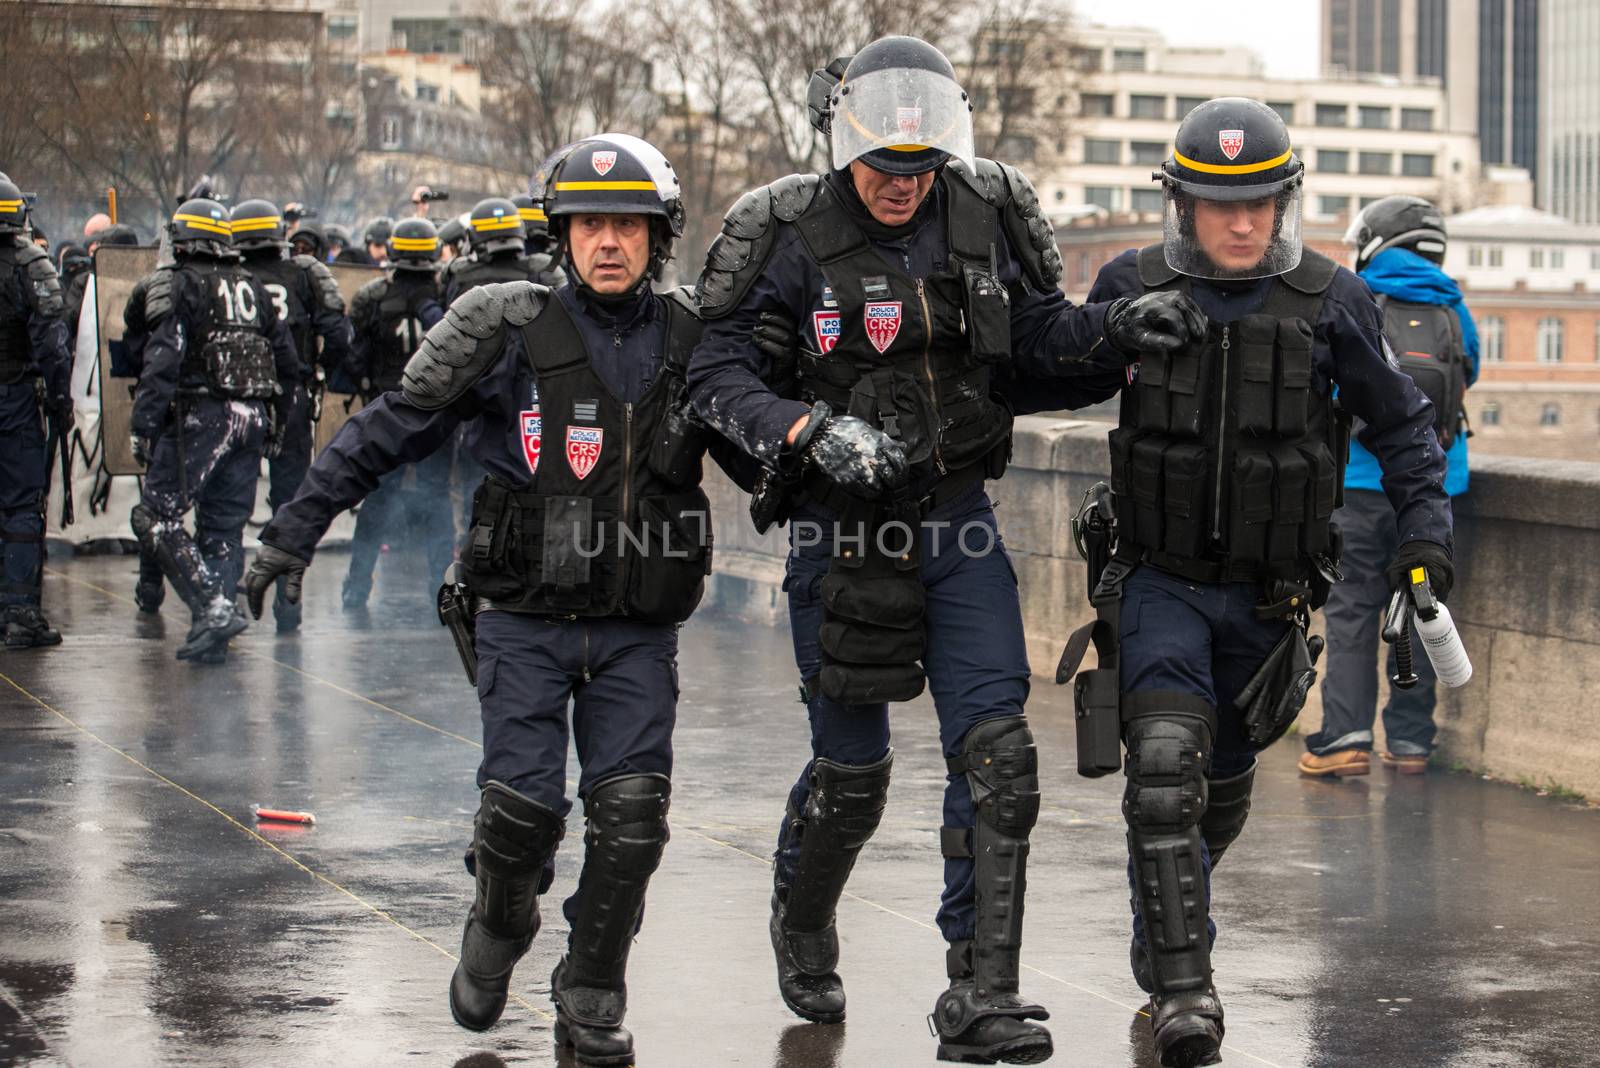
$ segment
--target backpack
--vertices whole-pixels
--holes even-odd
[[[1464,418],[1464,397],[1468,375],[1468,364],[1460,322],[1455,312],[1448,306],[1405,302],[1380,293],[1376,298],[1384,317],[1384,335],[1397,356],[1399,369],[1408,375],[1433,404],[1435,411],[1435,428],[1441,448],[1448,451],[1455,442]]]

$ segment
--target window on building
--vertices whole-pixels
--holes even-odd
[[[1543,404],[1540,411],[1539,422],[1540,427],[1558,427],[1561,423],[1561,408],[1559,404],[1551,402]]]
[[[1111,117],[1114,112],[1114,97],[1110,94],[1099,94],[1085,93],[1080,95],[1080,115],[1087,117]]]
[[[1318,214],[1325,217],[1333,217],[1345,214],[1349,211],[1351,197],[1342,195],[1320,195],[1317,202]]]
[[[1166,96],[1134,94],[1130,96],[1130,117],[1137,119],[1149,119],[1164,120],[1167,116],[1167,100]]]
[[[1088,286],[1091,281],[1091,260],[1089,252],[1079,252],[1076,258],[1076,273],[1079,285]]]
[[[1009,135],[996,141],[995,154],[997,158],[1030,163],[1036,159],[1036,141],[1032,137],[1017,135]]]
[[[1146,69],[1146,52],[1142,49],[1126,49],[1118,48],[1113,50],[1112,67],[1113,71],[1132,71],[1141,72]]]
[[[1146,214],[1160,214],[1164,212],[1164,194],[1160,188],[1137,188],[1130,190],[1130,210],[1137,213]]]
[[[1473,245],[1468,247],[1468,261],[1469,267],[1482,267],[1484,260],[1484,250],[1482,246]]]
[[[1434,122],[1434,113],[1432,109],[1422,108],[1401,108],[1401,128],[1410,131],[1432,131]]]
[[[1361,196],[1358,202],[1360,209],[1364,209],[1383,198],[1374,196]]]
[[[1377,152],[1361,151],[1359,155],[1359,173],[1367,175],[1390,175],[1393,171],[1393,152]]]
[[[358,25],[357,17],[353,15],[343,15],[333,14],[328,17],[327,32],[330,40],[338,40],[347,39],[355,35]]]
[[[1480,340],[1480,350],[1483,361],[1493,363],[1504,362],[1504,342],[1505,322],[1502,316],[1484,316],[1477,323]]]
[[[1318,171],[1326,173],[1348,173],[1350,164],[1350,154],[1347,150],[1325,149],[1318,149],[1316,159]]]
[[[998,89],[997,98],[1001,114],[1027,116],[1033,114],[1035,103],[1035,96],[1033,88]]]
[[[1065,189],[1057,188],[1054,193],[1054,200],[1057,202],[1061,202],[1065,200],[1066,194]]]
[[[1545,265],[1545,250],[1541,247],[1535,247],[1530,249],[1529,256],[1530,268],[1537,269],[1542,269]]]
[[[1134,141],[1130,143],[1131,163],[1139,165],[1158,165],[1164,162],[1167,154],[1165,142]]]
[[[1500,427],[1502,413],[1500,403],[1491,401],[1485,403],[1480,412],[1479,425],[1486,427]]]
[[[1548,265],[1553,269],[1564,269],[1564,250],[1559,248],[1554,248],[1549,251]]]
[[[1315,107],[1315,125],[1323,127],[1342,127],[1348,125],[1348,105],[1319,103]]]
[[[1201,104],[1206,102],[1209,97],[1177,96],[1176,101],[1176,119],[1180,121]]]
[[[1287,125],[1294,125],[1294,103],[1290,101],[1268,101],[1267,106],[1277,113]]]
[[[1087,138],[1084,141],[1084,163],[1089,164],[1106,164],[1115,165],[1121,163],[1121,143],[1116,140]]]
[[[1541,363],[1561,363],[1564,356],[1564,320],[1551,316],[1540,319],[1537,327],[1536,342],[1536,360]]]
[[[380,136],[381,148],[389,150],[400,148],[401,121],[399,117],[393,116],[383,117],[380,126]]]
[[[463,28],[447,19],[395,19],[391,24],[391,37],[397,46],[418,54],[435,53],[460,54],[463,50]]]
[[[1402,157],[1402,175],[1409,177],[1433,177],[1435,172],[1435,158],[1432,154],[1404,153]]]
[[[418,79],[414,84],[414,91],[417,100],[425,102],[438,102],[440,93],[439,86]]]
[[[1600,271],[1600,250],[1595,250],[1590,252],[1590,267],[1591,271]]]
[[[1103,61],[1102,52],[1099,48],[1079,47],[1072,47],[1069,52],[1069,63],[1073,69],[1084,72],[1097,72],[1102,69]]]
[[[1101,208],[1109,212],[1114,212],[1118,210],[1120,189],[1112,187],[1087,186],[1085,190],[1085,199],[1088,204]]]
[[[1391,124],[1392,109],[1387,106],[1371,106],[1363,105],[1358,107],[1358,113],[1359,127],[1367,129],[1388,129]]]
[[[1498,268],[1503,266],[1504,252],[1502,247],[1491,247],[1488,251],[1488,265],[1493,268]]]

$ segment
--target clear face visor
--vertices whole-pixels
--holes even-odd
[[[1195,279],[1245,280],[1282,275],[1299,265],[1302,257],[1302,188],[1298,180],[1278,191],[1263,190],[1242,199],[1205,199],[1176,182],[1165,181],[1164,254],[1169,267]]]
[[[833,166],[840,170],[867,153],[881,150],[915,152],[934,148],[973,166],[975,152],[970,111],[960,87],[949,77],[930,71],[915,69],[894,69],[869,73],[850,80],[835,90],[830,133]]]

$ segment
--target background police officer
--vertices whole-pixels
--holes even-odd
[[[587,816],[586,855],[577,891],[564,905],[572,936],[552,979],[557,1043],[573,1046],[584,1064],[632,1064],[632,1038],[624,1028],[625,965],[648,885],[666,842],[675,700],[676,625],[695,608],[711,561],[706,498],[698,486],[705,440],[691,420],[681,371],[701,328],[685,295],[669,298],[650,291],[684,222],[677,180],[657,149],[629,135],[604,134],[569,147],[556,168],[546,206],[573,281],[557,291],[524,281],[478,287],[457,301],[406,367],[402,391],[386,393],[354,416],[315,464],[300,494],[268,527],[248,582],[253,609],[277,574],[289,574],[294,588],[331,518],[373,490],[384,473],[442,448],[465,420],[476,421],[472,442],[489,474],[477,491],[463,564],[478,605],[475,644],[484,736],[480,805],[471,857],[478,885],[449,999],[456,1021],[474,1030],[490,1027],[503,1011],[512,970],[538,930],[537,896],[550,886],[550,865],[569,807],[565,785],[569,702],[582,770],[577,788]]]
[[[1080,378],[1121,379],[1127,346],[1160,308],[1173,313],[1171,345],[1185,340],[1184,298],[1170,293],[1109,307],[1073,308],[1058,290],[1060,258],[1031,184],[1013,168],[974,158],[969,107],[946,57],[922,40],[890,36],[814,78],[813,113],[829,134],[835,171],[819,176],[792,176],[745,196],[730,210],[697,289],[708,327],[690,368],[690,387],[701,415],[792,487],[797,504],[786,582],[797,662],[808,699],[813,753],[794,788],[778,840],[771,932],[784,1002],[803,1019],[833,1023],[845,1018],[834,911],[856,856],[875,830],[887,796],[891,763],[887,701],[909,699],[931,685],[949,771],[944,806],[945,889],[937,920],[947,942],[950,986],[934,1008],[942,1058],[1032,1064],[1052,1053],[1043,1010],[1018,995],[1024,868],[1038,801],[1035,751],[1023,712],[1029,677],[1016,580],[999,542],[983,481],[1000,475],[1009,455],[1011,411],[995,392],[1023,411],[1081,404]],[[779,368],[751,337],[765,321],[798,325],[804,340],[797,367]],[[902,520],[918,530],[914,546],[882,551],[874,532]],[[846,525],[846,537],[809,536],[837,520]],[[870,552],[848,543],[865,529]]]
[[[1331,399],[1335,385],[1344,408],[1364,421],[1360,440],[1378,460],[1400,530],[1399,561],[1425,567],[1437,593],[1449,594],[1451,518],[1430,404],[1386,354],[1378,308],[1358,278],[1300,243],[1301,165],[1277,113],[1257,101],[1225,97],[1194,108],[1177,130],[1174,153],[1158,174],[1166,194],[1165,242],[1121,255],[1100,271],[1090,301],[1161,291],[1188,292],[1209,319],[1205,344],[1143,355],[1134,382],[1123,390],[1120,426],[1110,435],[1119,565],[1106,578],[1120,581],[1119,659],[1134,930],[1134,975],[1152,997],[1152,1027],[1163,1065],[1215,1064],[1223,1032],[1223,1012],[1211,981],[1208,872],[1244,826],[1258,750],[1287,729],[1299,701],[1287,703],[1288,718],[1259,724],[1235,705],[1243,687],[1276,650],[1302,649],[1307,608],[1323,598],[1338,550],[1330,529],[1347,430]]]
[[[477,286],[491,283],[524,280],[557,287],[564,281],[559,268],[547,254],[528,256],[527,231],[521,210],[508,198],[494,197],[482,200],[473,207],[468,220],[470,255],[452,260],[444,273],[443,281],[447,306]]]
[[[46,252],[27,238],[27,206],[20,188],[0,174],[0,442],[0,564],[0,625],[7,648],[58,645],[62,638],[41,612],[45,494],[50,474],[46,446],[46,422],[61,426],[71,425],[72,409],[70,385],[72,365],[61,284]]]
[[[274,447],[268,454],[269,480],[268,506],[274,511],[293,497],[310,464],[323,387],[317,370],[341,367],[349,357],[350,341],[343,297],[327,265],[309,255],[289,255],[283,219],[271,201],[253,199],[240,202],[232,211],[233,246],[241,255],[242,265],[268,294],[279,321],[287,325],[299,359],[299,375],[288,387],[281,408],[285,420],[276,426]],[[273,606],[277,629],[281,634],[298,628],[302,606],[287,602],[281,582]]]
[[[395,224],[385,244],[386,274],[364,285],[352,299],[351,314],[354,336],[348,373],[367,400],[401,388],[403,368],[420,345],[424,334],[443,318],[437,275],[441,243],[431,221],[411,216]],[[428,555],[429,575],[440,576],[454,557],[455,535],[449,508],[438,504],[448,497],[451,460],[449,449],[440,449],[412,466],[416,508],[407,509],[403,468],[386,474],[376,489],[366,496],[358,513],[342,598],[345,608],[364,607],[370,594],[373,571],[381,546],[397,520],[415,519],[412,525]]]
[[[254,506],[261,457],[269,439],[269,419],[284,427],[293,387],[300,382],[300,362],[286,324],[279,319],[269,293],[235,262],[228,211],[214,200],[192,199],[180,205],[168,229],[176,262],[159,303],[148,290],[145,311],[151,323],[131,419],[135,457],[147,467],[140,500],[131,513],[131,526],[145,552],[157,560],[166,578],[191,609],[193,623],[178,659],[223,660],[229,639],[246,628],[246,620],[235,604],[235,590],[243,568],[242,532]],[[196,513],[194,538],[184,528],[183,517],[192,506]]]

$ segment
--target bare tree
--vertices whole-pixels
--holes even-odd
[[[974,132],[978,154],[1021,163],[1031,163],[1037,141],[1065,138],[1066,109],[1057,106],[1072,88],[1071,39],[1071,11],[1067,0],[989,0],[970,25],[960,73],[975,109]]]

